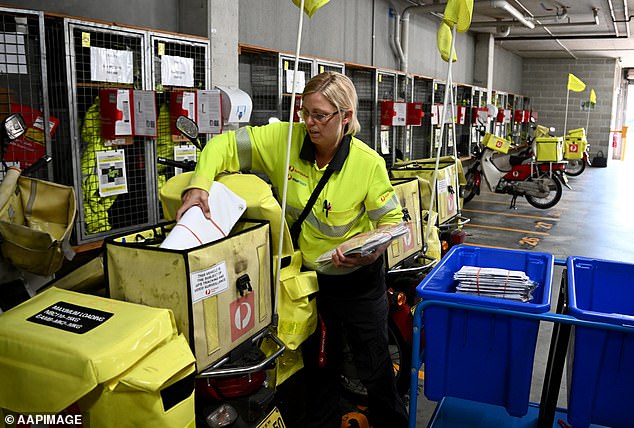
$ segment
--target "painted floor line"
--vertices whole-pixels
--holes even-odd
[[[494,211],[476,210],[466,209],[461,210],[465,212],[488,214],[500,215],[512,217],[518,217],[535,219],[540,220],[546,220],[559,221],[559,218],[553,217],[546,217],[536,216],[521,214],[503,213]]]
[[[462,245],[481,247],[490,248],[500,249],[511,250],[517,250],[517,248],[512,248],[499,246],[493,245],[482,244],[466,242]]]
[[[520,233],[525,233],[534,235],[549,236],[550,234],[546,232],[541,232],[530,230],[526,230],[510,228],[495,226],[484,225],[471,223],[467,223],[464,227],[473,227],[489,229],[501,230]]]

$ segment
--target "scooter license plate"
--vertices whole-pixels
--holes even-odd
[[[268,414],[264,420],[258,424],[256,428],[287,428],[282,418],[280,411],[275,406],[272,411]]]

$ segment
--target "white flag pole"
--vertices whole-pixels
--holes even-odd
[[[293,128],[294,112],[294,108],[296,96],[296,84],[298,69],[302,30],[303,22],[304,0],[301,0],[299,8],[299,19],[296,46],[293,77],[292,82],[292,91],[290,109],[288,119],[289,128],[287,142],[287,147],[285,167],[285,171],[288,171],[290,163],[290,156]],[[281,262],[282,258],[285,221],[286,202],[287,196],[288,180],[284,180],[281,205],[281,216],[279,237],[277,263],[276,264],[275,289],[275,294],[273,316],[273,325],[277,328],[277,317],[280,287]]]
[[[456,30],[455,25],[452,29],[452,36],[451,47],[449,53],[448,69],[444,96],[442,117],[441,118],[440,136],[436,154],[436,160],[432,183],[426,230],[424,244],[426,250],[429,242],[430,231],[432,226],[431,221],[433,217],[432,213],[434,205],[434,200],[436,196],[437,179],[440,155],[443,143],[443,137],[449,102],[449,96],[452,91],[452,78],[451,71],[455,46]]]
[[[568,107],[569,95],[570,91],[568,88],[567,91],[566,104],[565,115],[564,128],[563,132],[563,136],[565,137],[567,129],[567,121]]]

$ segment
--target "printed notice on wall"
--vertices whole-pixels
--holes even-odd
[[[188,58],[175,56],[163,55],[161,58],[161,82],[163,85],[183,87],[194,87],[194,67],[193,58]]]
[[[182,162],[183,161],[189,161],[196,162],[196,152],[197,148],[192,144],[187,144],[185,145],[179,145],[174,147],[174,160]],[[180,174],[183,172],[181,168],[175,167],[174,170],[176,175]]]
[[[293,87],[293,81],[295,84],[295,92],[299,94],[303,92],[305,85],[306,80],[304,71],[298,71],[296,75],[293,70],[286,70],[286,93],[292,93]],[[292,77],[295,76],[295,79]]]
[[[123,149],[118,150],[102,151],[96,151],[97,163],[97,171],[99,178],[99,193],[101,197],[109,196],[127,193],[127,182],[125,162],[125,154]]]
[[[81,334],[85,333],[104,323],[113,316],[113,313],[106,312],[92,308],[80,306],[66,302],[60,301],[37,313],[26,320],[28,321],[60,329],[66,331]]]
[[[220,293],[228,289],[228,279],[226,263],[223,261],[209,268],[191,273],[190,278],[192,297],[192,304]]]
[[[129,84],[133,83],[133,51],[106,49],[107,48],[90,47],[91,61],[90,65],[91,71],[91,81],[118,83]]]
[[[16,33],[0,32],[0,73],[5,74],[28,74],[27,65],[27,58],[25,48],[25,39],[23,34]]]

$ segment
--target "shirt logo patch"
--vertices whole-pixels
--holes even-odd
[[[384,204],[391,196],[390,197],[391,192],[389,191],[379,197],[379,200],[381,204]]]
[[[289,168],[289,172],[287,176],[287,180],[296,182],[299,184],[303,186],[307,186],[307,183],[308,175],[298,170],[292,165],[290,165]]]

